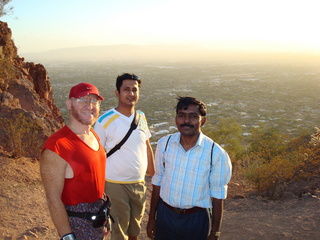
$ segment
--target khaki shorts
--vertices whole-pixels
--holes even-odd
[[[145,208],[146,194],[146,188],[144,180],[143,182],[134,183],[130,184],[122,184],[116,183],[106,182],[105,189],[106,194],[110,197],[111,203],[111,208],[110,213],[113,218],[115,222],[112,223],[112,227],[111,240],[127,240],[129,236],[138,236],[140,232],[140,225],[144,212]]]

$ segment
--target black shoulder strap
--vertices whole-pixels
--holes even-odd
[[[169,141],[172,135],[170,135],[167,140],[164,152],[165,153],[167,149]],[[165,168],[165,163],[163,160],[163,165]]]
[[[211,150],[211,156],[210,154],[211,159],[210,166],[210,170],[211,172],[212,162],[212,157],[214,146],[214,142],[213,142]]]
[[[167,143],[166,141],[165,151],[163,152],[166,152],[169,141],[172,135],[171,134],[168,138]]]
[[[134,129],[136,129],[139,123],[140,118],[140,114],[136,111],[135,110],[135,115],[130,127],[130,128],[122,140],[113,148],[107,153],[107,157],[109,157],[115,152],[120,149],[122,145],[126,142],[129,137]]]

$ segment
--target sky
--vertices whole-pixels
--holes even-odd
[[[290,51],[302,53],[320,53],[320,0],[314,0],[92,0],[88,1],[80,0],[13,0],[7,5],[14,7],[12,15],[0,18],[1,21],[7,22],[13,33],[12,37],[19,53],[42,52],[62,48],[126,44],[139,45],[195,45],[207,48],[222,49],[232,49],[260,51]]]

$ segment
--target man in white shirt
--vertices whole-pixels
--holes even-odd
[[[139,99],[141,80],[134,74],[125,73],[117,77],[115,94],[118,99],[118,106],[101,115],[95,125],[94,130],[98,133],[101,142],[108,154],[106,169],[106,179],[105,192],[110,197],[112,204],[110,213],[114,219],[112,225],[111,240],[137,240],[140,232],[140,224],[145,208],[146,192],[146,188],[144,180],[146,172],[153,177],[154,171],[154,158],[152,149],[149,140],[151,136],[144,113],[140,111],[135,111],[135,106]],[[135,119],[139,119],[136,128],[132,132],[123,145],[110,156],[110,152],[124,137],[130,128],[131,124]]]

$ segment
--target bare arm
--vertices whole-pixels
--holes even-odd
[[[147,152],[148,164],[147,171],[148,175],[153,176],[155,172],[154,163],[154,157],[153,150],[152,148],[149,140],[146,141],[147,148]]]
[[[224,207],[222,199],[212,198],[212,206],[213,204],[212,212],[213,216],[212,217],[212,222],[211,233],[208,238],[208,240],[217,240],[220,238],[214,234],[217,232],[220,232],[221,222],[222,222],[223,210]]]
[[[156,231],[155,227],[156,223],[156,213],[157,209],[160,199],[160,186],[152,185],[153,187],[151,198],[150,210],[149,215],[149,219],[147,225],[147,235],[150,239],[154,239],[155,235],[155,231]]]
[[[42,152],[40,159],[40,171],[46,194],[47,202],[51,217],[55,226],[59,233],[60,237],[64,235],[72,232],[69,222],[65,207],[61,199],[61,195],[63,190],[66,172],[67,167],[68,163],[55,153],[47,149]]]

